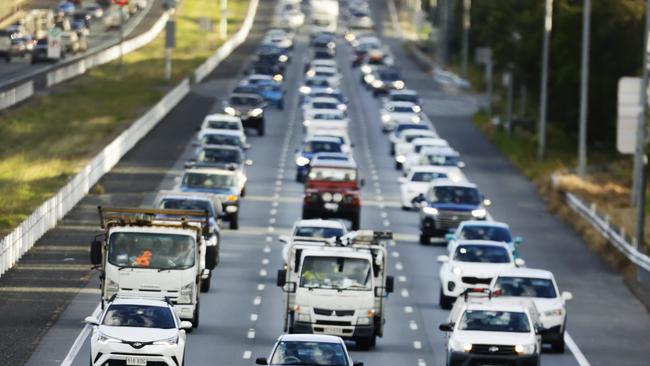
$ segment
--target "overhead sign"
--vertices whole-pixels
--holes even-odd
[[[475,62],[479,64],[488,64],[492,63],[492,49],[488,47],[477,47],[475,50]]]
[[[623,77],[619,79],[618,88],[617,127],[617,148],[620,153],[625,154],[633,154],[635,153],[638,124],[640,120],[642,108],[641,91],[641,79],[637,77]]]
[[[47,59],[61,59],[62,41],[62,31],[59,27],[54,27],[49,30],[48,35]]]

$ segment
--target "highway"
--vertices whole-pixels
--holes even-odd
[[[474,127],[470,118],[476,107],[472,98],[445,94],[406,57],[392,31],[383,1],[375,0],[375,22],[384,30],[384,40],[392,49],[407,86],[419,92],[426,111],[440,135],[461,152],[466,174],[492,202],[491,215],[510,224],[515,234],[523,236],[522,255],[529,267],[553,270],[561,290],[571,291],[575,296],[568,306],[568,330],[572,340],[564,354],[543,353],[541,365],[646,365],[650,340],[650,315],[624,285],[622,278],[589,250],[577,234],[549,212],[533,186]],[[303,185],[295,181],[294,153],[302,138],[297,94],[307,50],[307,36],[299,32],[292,62],[285,83],[287,93],[284,111],[268,109],[266,137],[249,136],[251,145],[248,192],[241,206],[241,226],[238,231],[222,230],[222,262],[215,271],[211,291],[201,297],[201,325],[189,336],[186,365],[251,365],[258,356],[267,356],[277,336],[282,333],[282,292],[275,285],[275,273],[281,266],[281,247],[277,235],[286,234],[301,212]],[[247,42],[201,84],[194,86],[191,94],[101,182],[105,192],[87,197],[48,235],[37,244],[35,252],[21,260],[21,264],[56,263],[66,257],[79,267],[78,272],[59,274],[76,280],[70,287],[84,287],[78,295],[70,295],[62,288],[39,292],[52,297],[64,296],[57,320],[26,341],[35,342],[26,365],[88,365],[89,347],[82,319],[95,311],[99,298],[97,275],[88,272],[87,246],[98,231],[96,205],[146,206],[152,203],[156,190],[172,188],[190,152],[192,137],[205,114],[221,110],[221,101],[240,79],[242,65],[251,56],[269,23],[273,2],[262,1],[253,31]],[[390,274],[396,277],[396,290],[387,300],[386,331],[373,351],[361,351],[350,343],[353,358],[369,365],[445,365],[444,335],[437,327],[446,320],[447,312],[438,308],[438,264],[434,259],[445,252],[444,246],[418,244],[417,213],[400,210],[398,176],[388,152],[388,143],[379,126],[379,102],[359,84],[358,70],[349,68],[349,48],[342,39],[338,46],[338,64],[343,73],[342,91],[349,99],[350,131],[361,173],[366,182],[362,192],[362,228],[393,230],[398,238],[389,248]],[[0,325],[17,324],[47,306],[46,300],[39,295],[19,293],[16,281],[26,280],[17,269],[0,279],[0,291],[8,297],[0,302]],[[58,257],[38,255],[55,246],[66,246],[70,253]],[[16,309],[24,304],[42,304],[31,311]],[[38,274],[46,287],[45,275],[55,272],[42,271]],[[0,349],[6,350],[8,339],[2,338]]]

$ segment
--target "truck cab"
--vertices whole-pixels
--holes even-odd
[[[292,333],[301,333],[334,335],[354,341],[362,348],[369,348],[375,345],[377,336],[382,337],[385,320],[384,300],[393,290],[393,278],[387,275],[387,255],[385,242],[392,239],[392,233],[365,230],[350,233],[334,240],[310,241],[295,241],[289,244],[287,267],[278,271],[277,285],[286,293],[284,321],[285,331]]]

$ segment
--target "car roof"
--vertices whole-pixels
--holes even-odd
[[[207,145],[203,145],[200,150],[207,150],[211,149],[216,150],[231,150],[242,151],[242,149],[238,146],[228,145],[224,145],[211,144]]]
[[[225,169],[216,168],[208,167],[197,167],[195,168],[190,168],[185,170],[184,173],[192,173],[207,174],[211,174],[228,175],[235,176],[238,172]]]
[[[343,344],[342,338],[335,336],[315,334],[284,334],[279,337],[278,341],[310,342],[333,343]]]
[[[409,89],[402,89],[400,90],[390,90],[389,93],[391,95],[413,95],[417,96],[417,92],[415,90]]]
[[[487,297],[469,297],[470,300],[466,301],[465,304],[466,310],[491,311],[497,311],[520,312],[529,313],[528,308],[522,301],[511,301],[513,300],[501,301],[497,296],[490,299]]]
[[[341,140],[335,137],[319,136],[313,136],[308,138],[305,141],[305,143],[316,142],[329,142],[339,144],[341,144]]]
[[[520,277],[535,278],[554,279],[553,273],[547,270],[530,268],[525,268],[517,267],[502,272],[497,276]]]
[[[427,135],[436,136],[436,134],[434,131],[427,129],[406,129],[402,131],[401,136],[404,137],[411,135]]]
[[[415,103],[408,101],[389,101],[385,103],[386,108],[387,107],[391,106],[400,107],[411,107],[416,105]]]
[[[489,226],[506,228],[510,228],[509,227],[506,223],[497,221],[477,220],[466,220],[461,223],[461,226],[465,227],[466,226],[484,226],[482,227]]]
[[[440,147],[442,146],[426,146],[421,149],[420,154],[424,155],[429,154],[443,154],[453,156],[457,156],[460,154],[450,146]]]
[[[443,172],[447,173],[450,169],[451,168],[452,169],[455,167],[445,166],[433,166],[424,165],[420,166],[415,166],[410,169],[409,172]],[[480,221],[483,222],[485,221]]]
[[[339,100],[333,97],[323,96],[316,96],[318,97],[314,97],[309,100],[309,103],[319,102],[323,102],[340,103]]]
[[[250,93],[234,93],[230,95],[230,98],[235,97],[244,97],[251,98],[260,99],[262,98],[258,95],[260,94]]]
[[[157,299],[153,298],[149,299],[148,298],[130,297],[122,297],[118,296],[112,301],[107,305],[135,305],[154,306],[170,308],[170,305],[163,299]]]
[[[449,179],[437,179],[431,182],[432,187],[439,187],[448,186],[459,187],[474,188],[478,188],[476,184],[470,182],[462,181],[459,182],[453,181]]]
[[[210,114],[205,116],[204,121],[221,121],[235,123],[240,123],[241,119],[238,117],[222,113],[213,113],[215,114]]]
[[[219,129],[214,129],[206,128],[208,129],[203,129],[201,132],[201,136],[216,135],[229,135],[237,137],[241,137],[242,136],[242,132],[241,130]]]
[[[323,159],[319,159],[316,161],[314,161],[310,164],[311,168],[321,167],[334,168],[345,168],[356,169],[357,167],[356,162],[349,160],[343,160]]]

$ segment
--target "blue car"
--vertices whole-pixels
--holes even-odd
[[[296,181],[300,182],[304,182],[309,171],[311,160],[316,153],[343,153],[343,146],[340,139],[332,137],[314,137],[306,140],[301,148],[296,149]]]
[[[414,199],[420,208],[420,244],[429,244],[432,237],[443,237],[450,231],[456,229],[461,222],[469,220],[486,220],[488,215],[486,208],[491,202],[483,198],[476,185],[468,182],[455,182],[444,179],[434,180],[426,196],[422,195]]]
[[[273,105],[279,109],[284,109],[284,92],[281,87],[278,83],[258,83],[259,93],[265,100]]]

